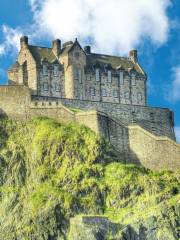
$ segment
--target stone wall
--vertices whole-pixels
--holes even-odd
[[[65,106],[74,108],[78,108],[85,111],[90,110],[96,110],[103,113],[107,114],[110,118],[115,120],[117,122],[121,123],[126,126],[127,126],[133,123],[136,123],[148,131],[156,135],[162,136],[166,136],[174,140],[175,140],[175,136],[173,122],[173,113],[169,109],[165,108],[157,108],[141,106],[136,105],[120,104],[111,103],[105,102],[91,101],[83,100],[83,101],[75,99],[57,99],[53,98],[33,97],[33,101],[59,101]]]
[[[8,116],[12,118],[19,119],[25,119],[28,117],[29,111],[30,93],[29,88],[28,88],[23,85],[10,86],[12,85],[8,86],[1,86],[0,89],[0,109],[1,113]]]
[[[151,169],[157,169],[157,170],[165,168],[172,170],[180,168],[180,145],[169,139],[174,139],[173,123],[172,114],[168,109],[152,108],[140,106],[124,105],[86,101],[54,98],[31,97],[29,88],[23,85],[8,86],[0,86],[0,113],[8,116],[14,119],[30,119],[39,116],[43,116],[66,122],[77,122],[87,126],[100,135],[106,137],[119,153],[119,160],[128,163],[132,163],[139,164]],[[150,133],[154,131],[158,135],[167,136],[170,138],[156,136]],[[128,127],[132,123],[131,119],[138,125]]]
[[[132,155],[131,154],[132,160],[136,155],[136,159],[139,159],[139,163],[144,166],[150,169],[157,170],[163,169],[167,169],[171,170],[180,169],[180,145],[166,137],[158,137],[146,131],[140,127],[138,126],[129,126],[129,144]]]

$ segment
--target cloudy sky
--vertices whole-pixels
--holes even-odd
[[[28,35],[32,44],[50,46],[52,39],[59,38],[63,41],[73,40],[77,37],[82,45],[91,44],[94,52],[126,56],[130,50],[134,48],[138,49],[139,56],[139,60],[144,68],[148,75],[148,98],[150,106],[156,106],[167,107],[173,110],[175,114],[176,135],[180,142],[180,40],[180,0],[12,0],[2,0],[0,4],[0,83],[3,84],[7,83],[6,71],[14,60],[19,48],[19,37],[22,35]]]

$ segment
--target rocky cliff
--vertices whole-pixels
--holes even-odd
[[[86,127],[75,124],[62,124],[49,119],[41,118],[27,122],[13,121],[6,119],[0,119],[0,239],[5,240],[108,240],[174,240],[180,238],[180,197],[179,193],[180,187],[180,177],[179,172],[155,172],[132,165],[124,165],[119,162],[119,156],[111,146],[104,139],[99,137],[92,131]]]

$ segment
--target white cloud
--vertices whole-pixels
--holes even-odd
[[[46,0],[42,1],[38,0],[29,0],[34,14],[34,18],[35,26],[38,27],[38,36],[45,36],[51,38],[60,38],[64,40],[70,40],[78,37],[81,42],[85,43],[89,37],[95,48],[102,52],[111,53],[117,52],[121,54],[125,54],[131,49],[138,46],[146,38],[150,39],[153,44],[160,45],[164,43],[168,39],[169,21],[166,12],[167,9],[170,4],[170,0],[120,0]]]
[[[0,56],[5,54],[8,52],[15,53],[19,48],[19,37],[24,34],[29,35],[32,43],[42,39],[51,40],[56,38],[60,38],[64,41],[74,40],[77,36],[82,44],[91,44],[95,51],[107,53],[114,53],[122,55],[127,54],[132,49],[143,43],[144,39],[149,39],[154,46],[159,46],[167,41],[169,30],[169,20],[166,11],[171,4],[171,0],[105,0],[43,0],[29,0],[29,2],[33,16],[33,24],[23,29],[19,28],[14,29],[4,25],[2,29],[4,40],[0,45]]]
[[[167,97],[170,99],[168,100],[175,101],[180,101],[180,66],[173,68],[173,76],[172,74],[173,78],[172,86],[170,86],[171,91],[171,95]]]
[[[22,32],[19,28],[15,29],[12,28],[5,25],[3,25],[2,28],[2,32],[4,37],[4,41],[0,44],[0,56],[6,54],[7,52],[11,52],[11,54],[18,51],[20,47],[19,41],[20,43],[20,37],[22,36]]]
[[[176,126],[178,127],[175,127],[175,131],[176,137],[177,142],[180,143],[180,126]]]

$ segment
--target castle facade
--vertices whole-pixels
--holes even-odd
[[[31,90],[33,95],[74,99],[127,104],[140,105],[146,106],[147,102],[146,89],[146,75],[139,63],[136,50],[131,51],[128,58],[92,53],[90,46],[86,46],[83,50],[76,38],[75,42],[67,42],[62,45],[60,40],[53,41],[52,48],[34,46],[28,45],[28,37],[21,37],[21,49],[17,60],[8,72],[8,76],[11,84],[26,84]]]
[[[90,46],[82,48],[77,39],[73,42],[67,42],[62,45],[60,40],[53,41],[51,48],[28,45],[28,38],[25,36],[20,39],[21,48],[16,61],[8,72],[9,86],[0,86],[0,115],[6,115],[11,118],[16,119],[27,119],[39,116],[46,116],[60,121],[71,122],[76,122],[86,125],[99,134],[107,138],[119,154],[119,159],[127,163],[133,163],[142,165],[148,168],[157,170],[164,169],[176,170],[180,168],[180,145],[176,143],[174,128],[174,119],[173,112],[167,108],[151,107],[147,105],[147,76],[138,61],[137,50],[131,50],[128,57],[122,57],[93,53],[92,54]]]

